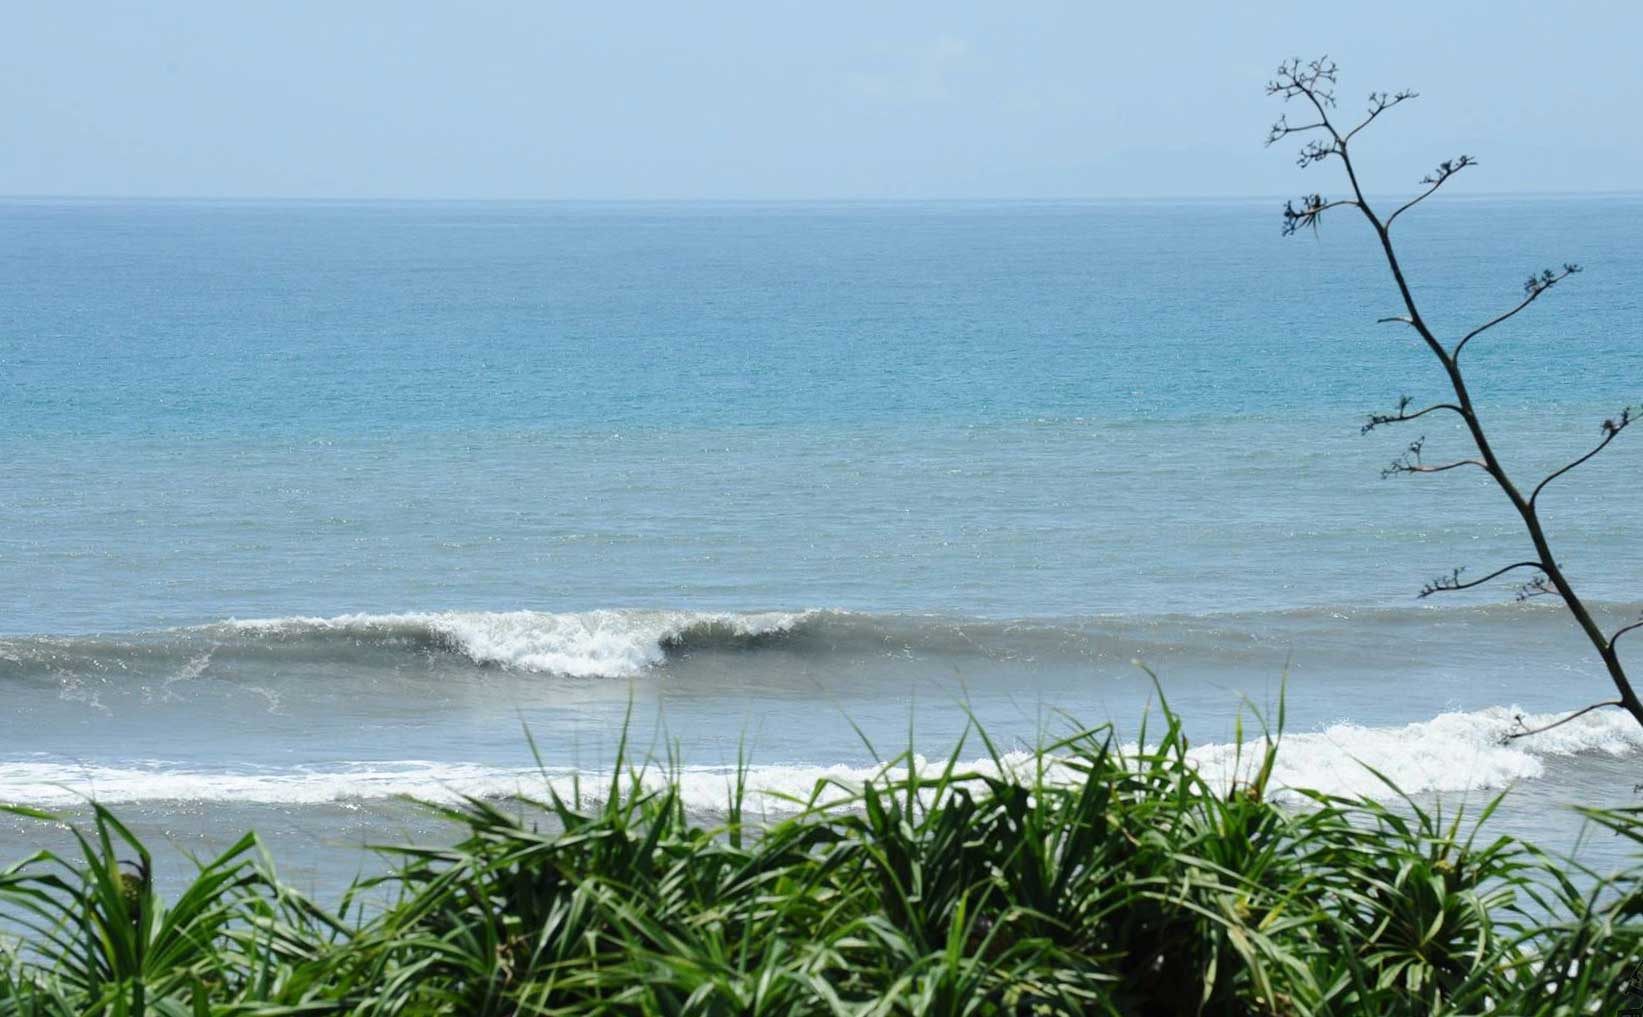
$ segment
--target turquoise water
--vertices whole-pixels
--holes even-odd
[[[1362,788],[1345,757],[1366,757],[1425,793],[1471,795],[1519,781],[1527,827],[1562,838],[1574,822],[1546,802],[1626,800],[1639,739],[1617,718],[1594,718],[1555,746],[1503,749],[1493,741],[1518,710],[1549,714],[1603,697],[1603,677],[1555,608],[1513,603],[1510,585],[1436,604],[1413,597],[1423,581],[1463,564],[1479,573],[1522,556],[1523,540],[1499,496],[1466,472],[1381,481],[1379,467],[1422,433],[1433,457],[1466,449],[1447,420],[1360,437],[1362,413],[1442,393],[1441,373],[1403,328],[1374,321],[1400,309],[1366,230],[1343,218],[1315,237],[1280,238],[1271,203],[630,204],[8,202],[0,210],[0,667],[0,798],[66,806],[91,791],[191,836],[210,827],[208,802],[281,809],[295,829],[334,830],[338,807],[368,811],[391,793],[516,787],[530,761],[519,727],[538,733],[551,766],[598,769],[630,704],[648,738],[658,719],[701,773],[704,808],[745,741],[775,788],[871,761],[845,717],[884,742],[944,752],[965,722],[959,699],[1011,744],[1027,745],[1062,711],[1131,731],[1155,688],[1134,662],[1151,665],[1199,743],[1226,742],[1241,695],[1270,705],[1287,668],[1296,782]],[[1468,369],[1510,466],[1527,476],[1585,451],[1603,418],[1642,396],[1643,198],[1457,200],[1424,208],[1403,241],[1428,319],[1453,334],[1512,303],[1528,271],[1574,259],[1588,270],[1468,350]],[[1643,608],[1643,523],[1627,510],[1641,463],[1630,436],[1545,498],[1561,558],[1615,621]]]

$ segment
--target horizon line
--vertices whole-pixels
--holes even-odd
[[[1153,203],[1242,203],[1294,200],[1294,193],[1277,192],[1262,194],[1069,195],[1048,197],[1008,196],[921,197],[827,196],[770,197],[628,197],[460,196],[320,196],[245,194],[212,194],[206,195],[152,194],[0,193],[0,202],[141,202],[192,203],[439,204],[764,204],[834,204],[889,205],[994,203],[999,204]],[[1441,195],[1445,200],[1592,198],[1643,196],[1643,189],[1567,191],[1551,190],[1504,190]],[[1388,192],[1369,195],[1375,198],[1395,198],[1401,195]]]

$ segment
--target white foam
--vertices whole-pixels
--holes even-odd
[[[1542,777],[1548,759],[1595,752],[1618,757],[1643,749],[1643,730],[1629,714],[1619,710],[1593,712],[1555,729],[1520,740],[1504,741],[1504,736],[1517,728],[1518,708],[1492,707],[1477,711],[1444,713],[1430,720],[1393,728],[1370,728],[1348,723],[1335,724],[1318,733],[1286,734],[1280,747],[1272,779],[1276,786],[1309,789],[1338,795],[1382,797],[1389,793],[1386,785],[1367,768],[1378,770],[1407,794],[1501,789],[1517,781]],[[1209,745],[1190,750],[1189,755],[1209,780],[1224,786],[1232,777],[1248,781],[1251,767],[1259,764],[1259,755],[1246,748],[1234,774],[1235,745]],[[1523,723],[1531,728],[1553,723],[1560,715],[1523,715]]]
[[[750,638],[787,632],[810,616],[808,612],[710,613],[680,611],[600,610],[576,613],[556,613],[532,611],[353,614],[327,618],[305,617],[233,621],[224,624],[233,630],[279,636],[329,632],[387,641],[419,635],[435,639],[479,663],[580,677],[629,677],[664,662],[669,643],[689,640],[692,635]]]
[[[603,800],[610,788],[611,774],[495,768],[472,764],[407,760],[338,765],[333,767],[205,772],[173,769],[160,760],[117,766],[92,766],[43,761],[0,763],[0,802],[51,808],[71,807],[91,799],[110,805],[155,801],[230,802],[307,805],[378,800],[402,796],[447,803],[465,796],[547,798],[549,787],[563,798],[591,803]],[[808,800],[829,804],[852,796],[864,783],[905,781],[907,767],[811,766],[755,766],[748,772],[745,805],[750,812],[779,813],[797,811]],[[656,766],[630,771],[623,779],[626,788],[636,779],[645,790],[658,790],[672,782],[688,810],[707,813],[725,810],[736,777],[733,769],[689,767],[671,771]],[[1032,753],[1018,752],[1005,756],[1003,772],[1017,780],[1029,780],[1036,762]],[[1047,760],[1050,781],[1073,780],[1076,772]],[[933,778],[945,764],[918,757],[914,770]],[[964,771],[997,775],[1001,769],[988,760],[963,765]]]
[[[0,763],[0,801],[49,807],[71,806],[92,799],[111,805],[148,801],[227,801],[291,804],[308,804],[388,798],[406,794],[449,800],[462,794],[503,795],[524,790],[523,773],[509,780],[503,771],[476,765],[406,761],[273,770],[247,768],[228,772],[205,772],[174,768],[163,761],[137,761],[120,765],[85,765],[47,761]]]
[[[1306,788],[1332,794],[1385,798],[1389,789],[1365,767],[1374,767],[1409,793],[1462,792],[1503,788],[1514,782],[1541,777],[1549,759],[1587,753],[1621,756],[1643,749],[1643,729],[1621,711],[1596,712],[1529,739],[1503,744],[1500,737],[1514,728],[1515,708],[1494,707],[1479,711],[1447,713],[1430,720],[1388,729],[1339,724],[1318,732],[1285,735],[1272,779],[1274,788]],[[409,796],[446,802],[464,795],[545,797],[544,774],[537,770],[415,760],[342,764],[274,770],[246,768],[230,772],[198,772],[151,760],[115,766],[69,764],[36,758],[0,763],[0,801],[59,808],[94,798],[110,804],[167,800],[316,804]],[[819,782],[828,782],[818,801],[841,800],[866,781],[905,781],[908,769],[838,765],[755,766],[747,774],[749,812],[780,813],[798,808],[790,799],[809,800]],[[657,766],[643,771],[643,785],[654,790],[674,778],[687,808],[702,812],[724,810],[735,775],[722,767],[685,767],[672,774]],[[1261,745],[1210,744],[1189,749],[1188,756],[1215,789],[1225,789],[1233,779],[1246,782],[1261,759]],[[1045,782],[1062,785],[1083,779],[1075,766],[1025,752],[1011,752],[997,764],[988,758],[961,764],[963,772],[1026,781],[1042,766]],[[545,778],[561,796],[570,798],[579,786],[585,800],[597,800],[609,786],[609,775],[549,771]],[[912,769],[926,778],[938,775],[946,761],[916,758]],[[1558,719],[1552,715],[1529,715],[1524,721],[1534,727]]]

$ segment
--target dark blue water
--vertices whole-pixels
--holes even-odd
[[[5,426],[32,435],[341,438],[475,432],[1002,423],[1071,417],[1134,422],[1358,408],[1423,375],[1421,351],[1373,318],[1398,309],[1364,227],[1343,218],[1323,236],[1280,240],[1267,204],[851,205],[164,204],[11,202],[3,207]],[[1582,368],[1564,398],[1626,398],[1640,248],[1637,199],[1460,202],[1436,206],[1409,229],[1409,259],[1433,321],[1455,331],[1511,299],[1525,272],[1572,258],[1593,269],[1542,312],[1477,352],[1483,391],[1520,405],[1541,400],[1540,367]]]

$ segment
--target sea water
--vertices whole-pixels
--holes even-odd
[[[907,749],[939,761],[978,723],[1005,752],[1023,753],[1080,725],[1110,724],[1122,743],[1166,703],[1180,714],[1206,774],[1231,776],[1237,739],[1285,717],[1280,783],[1388,798],[1370,765],[1425,802],[1472,809],[1510,788],[1498,825],[1566,851],[1581,835],[1574,804],[1634,804],[1643,731],[1619,711],[1594,713],[1542,737],[1502,745],[1501,735],[1611,695],[1597,658],[1556,602],[1514,599],[1513,575],[1475,591],[1418,599],[1422,583],[1464,565],[1474,577],[1529,555],[1511,508],[1479,470],[1382,480],[1380,470],[1417,437],[1429,463],[1471,452],[1447,415],[1359,434],[1364,413],[1446,398],[1443,374],[1409,329],[1380,319],[1403,310],[1370,233],[1346,215],[1286,240],[1271,202],[826,204],[200,203],[12,200],[0,215],[0,800],[81,814],[88,795],[112,804],[150,837],[201,851],[256,826],[300,878],[328,889],[365,866],[358,843],[437,833],[401,796],[499,795],[603,779],[625,732],[629,753],[674,761],[691,807],[711,815],[741,758],[764,810],[826,778],[859,779]],[[1487,426],[1513,475],[1534,479],[1596,445],[1602,420],[1643,397],[1643,198],[1437,200],[1399,221],[1399,241],[1425,317],[1449,338],[1511,306],[1531,270],[1575,260],[1587,269],[1467,348],[1466,367]],[[1632,509],[1642,455],[1629,433],[1542,499],[1557,556],[1609,626],[1643,610],[1643,521]],[[33,821],[5,820],[0,846],[9,861],[56,836]],[[1579,848],[1594,865],[1619,864],[1627,850],[1599,837]]]

